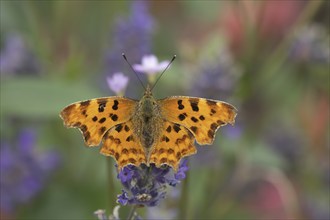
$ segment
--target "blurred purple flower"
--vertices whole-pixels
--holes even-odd
[[[142,63],[140,64],[134,64],[133,67],[135,71],[144,73],[150,75],[152,75],[164,70],[167,66],[168,66],[169,62],[168,60],[160,62],[158,62],[158,60],[156,56],[154,55],[144,55],[142,58]]]
[[[16,146],[11,146],[8,144],[2,142],[0,148],[0,167],[1,175],[0,184],[1,204],[0,209],[6,213],[13,213],[16,207],[22,204],[27,203],[39,192],[42,190],[48,176],[59,164],[59,156],[53,152],[49,152],[42,154],[36,154],[35,147],[36,138],[34,133],[29,130],[23,130],[20,134]]]
[[[135,63],[139,62],[144,54],[149,54],[151,51],[151,40],[154,22],[148,11],[148,1],[132,1],[131,6],[131,11],[130,16],[126,19],[122,18],[118,19],[115,25],[114,31],[111,36],[113,36],[112,43],[113,47],[111,49],[106,55],[106,74],[121,71],[127,70],[131,71],[128,67],[121,55],[124,52],[131,63]]]
[[[225,134],[228,138],[233,139],[239,139],[242,135],[243,129],[241,125],[242,124],[240,124],[236,122],[235,121],[235,125],[233,126],[227,126],[223,128]]]
[[[123,189],[121,194],[117,196],[117,202],[123,205],[131,204],[147,206],[156,206],[161,199],[165,198],[167,185],[175,186],[182,180],[186,177],[185,172],[188,170],[187,161],[185,160],[180,163],[178,171],[174,175],[169,166],[165,166],[158,168],[152,163],[149,167],[143,164],[139,168],[132,165],[129,165],[125,167],[119,172],[117,177],[121,182],[125,189]]]
[[[35,57],[32,53],[27,47],[21,36],[17,34],[12,34],[7,36],[5,40],[4,45],[0,52],[0,75],[17,74],[35,74],[40,72],[40,67]]]
[[[176,180],[182,180],[186,178],[186,174],[185,174],[189,169],[187,163],[188,165],[188,160],[184,160],[181,164],[181,165],[178,170],[176,174],[174,176]]]
[[[193,80],[191,84],[190,91],[192,95],[198,96],[202,96],[207,98],[220,99],[226,99],[233,94],[234,88],[240,74],[238,67],[234,64],[233,60],[228,50],[223,50],[220,55],[217,59],[213,61],[209,61],[208,63],[204,63],[200,70],[198,74]]]
[[[129,78],[122,73],[118,72],[112,75],[112,77],[107,77],[107,82],[110,89],[118,95],[121,95],[119,94],[123,93],[127,86],[129,79]]]
[[[287,161],[291,169],[300,169],[299,164],[299,160],[301,157],[303,152],[304,140],[303,135],[298,133],[297,129],[289,129],[282,125],[273,125],[274,128],[266,131],[265,137],[267,142],[273,151],[278,154]]]
[[[289,57],[294,60],[299,61],[307,62],[309,61],[313,62],[326,63],[330,63],[330,49],[329,36],[326,30],[320,25],[315,24],[305,27],[297,34],[295,39],[293,43],[289,49]]]
[[[330,219],[330,214],[329,203],[329,199],[327,203],[323,200],[319,198],[312,197],[311,195],[303,195],[302,201],[302,205],[306,214],[307,218],[313,220],[317,220]]]

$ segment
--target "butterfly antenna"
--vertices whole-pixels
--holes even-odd
[[[146,88],[143,83],[138,74],[134,69],[127,59],[126,55],[124,54],[126,53],[122,53],[122,55],[125,60],[128,64],[137,77],[139,81],[144,89],[145,91],[146,89]]]
[[[176,56],[175,54],[169,63],[160,75],[152,87],[150,91],[152,91],[152,90],[155,86],[164,73],[169,67],[174,60],[175,60]]]

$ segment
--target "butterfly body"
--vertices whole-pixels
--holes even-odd
[[[98,98],[74,103],[66,107],[61,111],[60,116],[63,120],[65,126],[78,128],[84,136],[86,146],[98,146],[102,141],[101,153],[107,156],[112,156],[116,161],[119,169],[129,164],[138,166],[142,163],[148,165],[153,162],[158,167],[164,164],[171,166],[176,170],[182,158],[193,154],[197,151],[194,145],[195,140],[202,145],[207,145],[212,144],[215,134],[219,127],[228,124],[226,123],[234,124],[236,113],[236,108],[227,103],[220,101],[200,98],[181,96],[175,96],[157,100],[153,96],[148,86],[140,101],[135,100],[124,97],[110,97]]]
[[[163,118],[161,114],[161,109],[156,100],[152,95],[150,91],[149,86],[146,92],[137,105],[136,109],[133,114],[131,119],[134,131],[135,136],[138,137],[145,152],[145,156],[147,160],[147,164],[149,164],[150,153],[152,152],[152,148],[154,145],[154,143],[158,141],[161,131]]]

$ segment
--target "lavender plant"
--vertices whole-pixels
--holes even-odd
[[[1,196],[0,199],[1,203],[0,210],[9,214],[14,213],[18,207],[29,202],[44,188],[47,181],[50,176],[59,165],[59,155],[54,152],[37,153],[36,148],[36,138],[35,133],[31,130],[23,130],[19,135],[16,143],[10,144],[7,142],[1,142],[0,153],[0,169],[1,173],[0,186],[0,192]]]

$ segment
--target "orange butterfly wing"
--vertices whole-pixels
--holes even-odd
[[[182,157],[188,156],[196,153],[196,149],[194,145],[194,138],[190,131],[184,127],[178,124],[167,121],[164,121],[163,127],[163,131],[161,133],[159,140],[155,145],[153,150],[151,154],[149,163],[154,163],[158,167],[163,164],[167,164],[173,167],[174,170],[177,170],[180,161]]]
[[[202,145],[208,144],[212,144],[217,130],[221,126],[223,126],[229,123],[233,125],[237,114],[237,110],[231,105],[225,102],[201,98],[179,96],[170,97],[157,101],[161,107],[163,117],[167,120],[171,122],[179,124],[183,126],[189,130],[195,137],[197,142]]]
[[[63,120],[66,127],[74,127],[79,128],[84,137],[85,143],[88,146],[97,146],[101,143],[102,138],[109,129],[118,124],[128,121],[131,117],[135,109],[137,102],[138,101],[122,97],[103,97],[105,98],[100,98],[83,101],[74,103],[66,107],[61,111],[60,116]]]
[[[131,121],[127,121],[127,122],[117,125],[109,130],[105,135],[102,144],[103,142],[100,152],[101,153],[107,156],[112,156],[117,162],[118,168],[119,170],[129,164],[133,165],[138,166],[142,163],[147,164],[144,149],[141,144],[140,140],[136,136],[133,131],[133,126]]]

